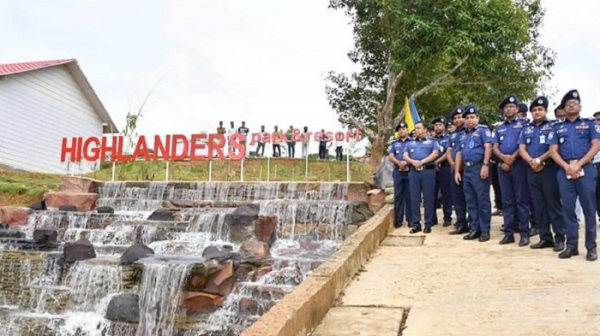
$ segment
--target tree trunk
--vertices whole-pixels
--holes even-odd
[[[385,138],[378,134],[376,137],[372,137],[369,139],[371,143],[371,152],[370,163],[371,175],[375,172],[378,166],[379,166],[384,155],[385,145],[384,140]]]

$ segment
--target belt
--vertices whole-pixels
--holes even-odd
[[[469,167],[481,164],[483,163],[483,160],[476,160],[472,161],[465,161],[464,164],[465,167]]]
[[[428,170],[435,169],[435,165],[426,165],[422,166],[422,167],[418,169],[413,166],[411,166],[411,170],[417,171]]]
[[[593,163],[596,168],[599,169],[600,167],[600,162],[595,162],[597,163]]]

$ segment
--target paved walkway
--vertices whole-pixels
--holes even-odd
[[[452,236],[447,234],[452,228],[433,227],[433,232],[424,238],[423,245],[419,246],[424,236],[409,235],[406,227],[392,231],[363,269],[348,286],[336,306],[332,308],[312,336],[372,335],[377,336],[425,336],[458,335],[471,336],[518,335],[537,336],[600,335],[600,261],[586,262],[582,229],[580,233],[580,255],[567,260],[560,260],[552,249],[535,250],[515,244],[499,246],[501,217],[493,217],[492,239],[485,243],[463,240],[462,235]],[[537,236],[532,239],[533,244],[539,240]]]

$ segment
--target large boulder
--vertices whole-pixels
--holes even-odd
[[[1,213],[0,218],[0,222],[7,224],[10,226],[21,226],[27,224],[28,219],[31,212],[31,208],[23,207],[2,207],[0,210]]]
[[[52,243],[56,243],[58,238],[58,234],[56,230],[50,229],[36,229],[33,233],[33,240],[37,243],[45,244]]]
[[[96,202],[98,199],[99,195],[95,193],[79,193],[57,192],[48,192],[45,196],[46,203],[47,207],[54,208],[59,208],[66,205],[73,205],[77,207],[78,211],[85,212],[95,210]]]
[[[351,224],[355,224],[360,223],[366,221],[372,217],[374,216],[374,214],[369,208],[368,204],[365,202],[358,201],[354,201],[353,203],[352,201],[352,209],[353,209],[350,222]]]
[[[59,191],[63,192],[76,193],[95,193],[95,183],[92,179],[70,176],[62,176],[60,182],[59,187]]]
[[[147,246],[143,244],[134,244],[128,248],[124,251],[120,258],[120,265],[129,265],[140,259],[148,257],[155,254],[153,250]]]
[[[373,189],[367,192],[367,202],[369,207],[373,212],[377,212],[384,204],[385,206],[385,198],[386,194],[383,190],[379,189]]]
[[[276,240],[276,232],[278,221],[278,216],[274,215],[269,216],[265,216],[261,215],[258,218],[255,224],[254,231],[255,237],[260,241],[270,245]]]
[[[139,323],[140,318],[139,299],[138,295],[134,294],[120,294],[111,298],[106,313],[106,319],[117,322],[134,323]]]
[[[231,213],[225,215],[224,223],[230,230],[230,241],[235,242],[242,242],[251,238],[254,236],[254,224],[259,216],[259,210],[258,205],[244,205],[237,208]]]
[[[86,238],[82,238],[74,242],[66,242],[64,245],[63,254],[63,258],[65,262],[69,263],[73,263],[77,261],[91,259],[96,258],[95,250],[93,244]]]
[[[232,256],[232,251],[222,248],[220,248],[216,246],[208,246],[203,250],[202,257],[208,260],[214,259],[221,263],[231,258]]]
[[[169,209],[157,209],[149,216],[147,220],[160,221],[174,221],[175,219],[173,212]]]
[[[240,252],[243,256],[248,257],[259,259],[265,259],[270,257],[270,252],[269,247],[266,243],[253,239],[242,242],[240,248]]]
[[[206,282],[204,291],[208,293],[224,296],[228,295],[232,292],[234,283],[234,272],[233,261],[228,261],[222,265],[222,269],[218,272],[209,277]]]

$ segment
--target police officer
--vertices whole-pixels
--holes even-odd
[[[406,221],[410,224],[411,218],[410,197],[408,176],[409,170],[408,163],[404,160],[403,155],[406,146],[412,139],[408,137],[408,128],[406,122],[401,121],[395,129],[399,138],[391,143],[388,150],[389,158],[394,164],[393,176],[394,184],[394,195],[395,227],[398,228],[402,226],[404,218],[404,214],[406,213]]]
[[[529,166],[528,173],[528,183],[531,197],[536,205],[534,212],[540,231],[540,242],[530,246],[533,249],[552,248],[558,252],[564,250],[565,226],[560,198],[557,176],[558,167],[550,157],[548,137],[552,129],[552,124],[547,118],[548,99],[542,96],[535,99],[529,106],[534,120],[522,130],[519,140],[520,155]],[[554,233],[554,238],[550,229],[550,222]]]
[[[504,111],[505,121],[496,128],[493,148],[494,153],[499,160],[499,168],[498,175],[501,191],[503,205],[502,210],[504,222],[504,236],[500,242],[503,245],[515,242],[514,235],[514,222],[516,218],[519,222],[520,236],[519,246],[525,246],[529,244],[529,219],[530,215],[529,202],[529,192],[527,182],[527,165],[519,155],[519,136],[525,125],[525,120],[516,117],[518,110],[518,100],[516,95],[510,95],[500,103],[499,108]]]
[[[452,120],[450,119],[448,119],[446,123],[446,130],[447,134],[453,133],[456,129],[456,128]]]
[[[471,220],[471,232],[463,238],[466,240],[473,240],[479,238],[480,243],[490,240],[491,214],[490,187],[491,181],[489,167],[492,151],[492,145],[493,139],[491,130],[487,126],[479,124],[479,109],[474,103],[466,107],[463,115],[467,129],[461,136],[456,157],[455,168],[455,180],[457,184],[464,180],[464,190],[466,202]],[[464,171],[462,177],[459,169],[464,165]]]
[[[528,123],[529,121],[528,117],[527,119],[527,114],[529,110],[527,105],[524,103],[519,103],[518,106],[517,118],[525,119]]]
[[[595,125],[594,119],[580,117],[581,105],[581,98],[577,90],[571,90],[563,98],[561,104],[564,108],[566,115],[565,121],[556,123],[548,137],[552,158],[561,168],[557,174],[566,228],[566,248],[558,257],[563,259],[578,255],[578,229],[579,225],[575,213],[575,202],[578,195],[584,213],[585,221],[585,246],[587,250],[587,260],[592,261],[597,259],[596,229],[595,212],[596,214],[595,191],[597,173],[591,162],[600,149],[600,126]]]
[[[530,213],[529,220],[531,224],[530,234],[529,232],[530,237],[539,234],[538,224],[536,218],[534,214],[535,211],[534,206],[534,201],[530,194],[529,201],[529,207]],[[518,110],[517,117],[525,120],[526,124],[529,124],[530,120],[527,117],[527,113],[530,111],[527,105],[523,103],[518,103]],[[515,220],[519,223],[518,210],[515,214]]]
[[[436,177],[435,192],[436,198],[441,190],[441,200],[444,218],[443,226],[447,227],[451,225],[452,217],[452,201],[450,191],[450,185],[452,178],[450,167],[447,158],[446,151],[449,146],[449,136],[444,132],[446,127],[446,118],[442,117],[438,117],[433,119],[432,123],[434,131],[434,139],[438,142],[440,149],[440,155],[435,162],[436,168]],[[434,211],[434,223],[438,223],[437,213]]]
[[[435,209],[435,161],[438,156],[440,151],[439,144],[433,139],[426,136],[427,132],[427,126],[422,122],[415,123],[415,138],[407,144],[404,154],[404,160],[408,162],[411,166],[409,174],[409,184],[411,199],[411,206],[412,216],[410,233],[416,233],[421,231],[421,225],[420,221],[421,217],[420,207],[421,195],[423,196],[425,215],[425,226],[424,233],[430,233],[433,222]]]
[[[463,182],[456,182],[454,178],[456,170],[455,165],[456,156],[459,150],[459,140],[466,129],[464,126],[464,120],[462,116],[464,109],[462,106],[456,106],[449,116],[455,127],[455,132],[450,133],[448,147],[446,151],[447,160],[451,168],[451,174],[452,180],[450,184],[452,201],[457,220],[456,223],[456,229],[449,233],[454,235],[459,234],[468,233],[469,231],[466,213],[466,205],[465,196],[463,188]],[[458,173],[462,175],[462,170],[458,170]]]

